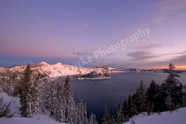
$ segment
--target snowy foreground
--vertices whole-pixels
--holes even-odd
[[[133,119],[134,123],[132,123],[131,119],[129,122],[123,123],[125,124],[186,124],[186,107],[184,108],[178,109],[177,111],[169,112],[163,112],[159,115],[160,114],[153,114],[149,116],[145,115],[138,115],[134,117],[133,117],[132,121]]]
[[[149,116],[139,115],[133,118],[133,119],[135,123],[133,123],[130,121],[123,124],[185,124],[186,122],[186,108],[183,108],[173,112],[172,113],[168,112],[164,112],[159,115],[158,114],[154,114]],[[17,118],[18,117],[14,118],[6,119],[4,118],[0,119],[0,124],[63,124],[65,123],[61,123],[52,121],[40,120],[25,118]]]
[[[41,113],[37,115],[32,119],[28,118],[22,118],[18,116],[20,116],[19,111],[20,104],[19,102],[19,98],[17,97],[12,97],[8,96],[6,93],[0,93],[0,97],[3,97],[3,99],[5,103],[9,103],[11,100],[11,104],[10,106],[11,112],[15,113],[15,117],[6,119],[7,118],[0,118],[0,124],[63,124],[65,123],[61,123],[57,122],[48,116]],[[162,112],[160,115],[155,113],[151,115],[145,115],[141,114],[134,117],[133,118],[134,123],[130,120],[130,121],[123,124],[185,124],[186,124],[186,107],[184,108],[178,109],[177,111],[169,112]]]
[[[19,108],[20,108],[20,104],[19,100],[21,100],[17,97],[8,96],[7,93],[3,93],[5,92],[1,93],[0,94],[0,99],[1,97],[3,98],[3,102],[7,104],[10,102],[11,102],[10,107],[11,113],[14,113],[14,117],[12,118],[0,118],[0,124],[65,124],[63,123],[59,123],[57,122],[53,119],[48,116],[41,113],[36,115],[35,115],[33,119],[28,118],[24,118],[20,117]]]
[[[3,118],[5,119],[0,119],[0,124],[64,124],[66,123],[61,123],[52,121],[40,120],[33,119],[27,118],[13,118],[7,119]]]

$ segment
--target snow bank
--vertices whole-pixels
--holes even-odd
[[[14,117],[15,117],[20,117],[20,111],[19,113],[20,103],[20,98],[18,97],[14,97],[10,96],[6,93],[2,92],[4,93],[0,93],[0,99],[2,96],[3,100],[3,103],[9,104],[7,103],[11,102],[10,107],[11,113],[14,113]],[[47,115],[44,115],[44,114],[40,112],[41,113],[39,113],[33,117],[35,120],[42,120],[56,122],[56,121]],[[6,123],[1,123],[1,122],[0,120],[0,124],[8,124]],[[18,121],[21,121],[19,118]],[[23,120],[25,123],[24,119]],[[15,119],[17,118],[13,118]],[[7,119],[6,121],[8,121]]]
[[[45,115],[41,113],[40,114],[34,115],[33,119],[40,120],[51,121],[56,122],[56,121],[47,115]]]
[[[64,124],[66,123],[61,123],[52,121],[40,120],[33,119],[27,118],[8,118],[10,119],[3,118],[1,119],[0,117],[0,124]]]
[[[5,92],[1,93],[0,94],[0,98],[3,98],[3,102],[7,104],[9,104],[11,101],[10,107],[11,113],[14,113],[14,116],[19,116],[20,101],[19,97],[12,97],[7,95],[7,93],[3,93]]]
[[[176,111],[170,112],[163,112],[159,115],[160,114],[153,114],[148,116],[147,114],[146,116],[142,115],[142,114],[135,117],[133,119],[135,123],[136,124],[186,124],[186,108],[182,108]],[[133,124],[132,121],[128,121],[130,122],[123,123],[126,124]]]

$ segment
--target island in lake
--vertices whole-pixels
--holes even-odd
[[[87,79],[92,80],[105,79],[110,79],[111,78],[108,73],[99,73],[95,71],[93,71],[89,73],[78,77],[78,80],[82,80]]]

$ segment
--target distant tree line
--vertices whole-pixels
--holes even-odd
[[[167,79],[160,85],[159,85],[154,81],[152,80],[149,87],[146,89],[143,83],[143,81],[141,81],[139,86],[134,94],[129,96],[127,100],[125,100],[123,104],[119,105],[115,115],[111,115],[108,111],[108,107],[106,105],[104,112],[103,119],[103,123],[106,124],[121,124],[128,121],[131,118],[135,115],[142,113],[145,113],[150,114],[155,112],[160,114],[161,112],[166,111],[172,111],[177,109],[183,106],[183,95],[182,90],[183,86],[182,85],[177,78],[180,75],[177,75],[174,71],[175,68],[173,64],[169,64],[169,68],[168,75]]]

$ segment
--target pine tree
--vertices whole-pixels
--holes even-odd
[[[98,124],[97,120],[96,119],[96,115],[91,112],[89,119],[89,124]]]
[[[174,64],[170,63],[169,66],[168,74],[169,72],[169,74],[166,80],[165,81],[166,83],[171,85],[175,85],[180,83],[178,79],[175,77],[181,77],[177,74],[176,74],[174,70],[175,68]]]
[[[127,122],[129,119],[129,112],[128,108],[127,101],[125,100],[122,106],[122,110],[124,122]]]
[[[52,82],[48,90],[49,92],[48,91],[47,95],[44,105],[45,103],[45,107],[49,112],[50,117],[54,118],[57,121],[61,122],[65,122],[65,110],[64,97],[62,84],[61,86],[60,83],[57,83],[57,85],[54,84],[54,82]]]
[[[182,89],[182,85],[177,78],[177,77],[181,77],[177,74],[176,74],[174,70],[175,68],[174,64],[170,63],[169,66],[168,74],[169,72],[169,74],[167,78],[162,85],[163,88],[167,93],[168,94],[170,95],[172,100],[172,104],[174,104],[175,108],[174,108],[175,110],[177,105],[178,109],[180,107],[183,105],[182,97],[183,97]]]
[[[30,90],[31,86],[31,76],[32,70],[31,72],[30,66],[28,63],[27,65],[23,75],[23,78],[20,83],[19,88],[20,102],[21,106],[20,109],[20,113],[22,117],[28,117],[32,115],[30,115],[31,113],[31,104],[30,100],[31,96],[30,92],[31,88]]]
[[[167,94],[164,89],[160,86],[158,86],[157,93],[154,99],[154,110],[153,108],[154,112],[158,112],[159,113],[165,111],[167,111],[166,103],[165,99],[166,101]]]
[[[20,102],[21,106],[20,109],[20,113],[22,117],[28,117],[32,118],[33,116],[39,112],[41,104],[42,104],[43,94],[44,94],[43,91],[44,90],[43,86],[44,84],[41,78],[39,73],[36,78],[34,75],[33,77],[32,72],[28,63],[24,72],[23,77],[20,83],[19,82],[19,87],[17,88],[18,93],[20,96]]]
[[[137,90],[135,94],[133,96],[134,105],[136,109],[136,112],[139,113],[144,112],[146,109],[146,90],[143,84],[143,80],[142,82],[141,80],[139,88],[137,88]]]
[[[147,105],[147,114],[149,115],[153,112],[153,108],[154,108],[153,102],[151,103],[152,102],[148,102]]]
[[[3,82],[0,78],[0,93],[3,92]]]
[[[44,103],[45,108],[49,111],[49,115],[57,121],[62,122],[73,124],[86,124],[90,122],[88,122],[87,113],[87,108],[86,104],[82,102],[78,103],[75,102],[72,90],[71,89],[69,77],[68,75],[63,86],[59,83],[58,82],[56,86],[53,81],[53,84],[52,82],[48,90],[46,99]]]
[[[55,112],[53,114],[55,115],[53,115],[55,119],[56,120],[60,122],[65,122],[65,111],[64,100],[63,93],[63,89],[62,85],[59,84],[61,83],[57,83],[55,90],[56,88],[56,96],[55,103],[57,103],[53,105],[55,105],[54,108],[53,112]]]
[[[73,93],[71,89],[70,83],[69,76],[67,76],[65,81],[64,88],[64,96],[65,112],[65,117],[66,121],[64,122],[70,123],[74,123],[75,120],[74,120],[77,113],[76,106],[74,99]]]
[[[47,109],[49,113],[48,114],[52,117],[54,113],[54,111],[53,113],[54,107],[56,103],[53,101],[56,101],[56,93],[57,95],[55,88],[54,82],[51,82],[50,86],[46,91],[46,97],[44,103],[44,107],[45,105],[46,111]],[[46,112],[44,108],[43,110],[45,114],[46,113],[47,115],[47,110]]]
[[[150,85],[148,89],[147,90],[146,94],[147,106],[147,110],[148,114],[149,114],[154,111],[154,108],[155,98],[158,94],[159,90],[159,86],[157,85],[155,81],[152,80]]]
[[[44,83],[41,78],[41,74],[40,76],[39,72],[37,76],[32,83],[31,89],[31,93],[32,99],[31,97],[32,101],[32,110],[34,115],[36,115],[41,109],[42,104],[43,106],[44,92],[44,88],[45,90]]]
[[[109,112],[107,105],[105,105],[103,119],[103,123],[106,124],[112,124],[112,117]]]
[[[0,92],[1,90],[7,93],[8,95],[13,96],[14,94],[15,87],[17,74],[15,73],[13,73],[10,71],[5,72],[7,73],[7,75],[3,75],[3,76],[0,81],[0,86],[1,84],[0,88]]]
[[[172,110],[173,106],[172,102],[172,98],[171,98],[170,94],[169,94],[166,99],[165,101],[167,108],[169,111]]]
[[[77,109],[76,107],[77,111],[77,116],[75,117],[77,124],[87,124],[88,122],[87,114],[87,110],[86,103],[85,105],[82,101],[79,103],[77,103]]]
[[[9,94],[7,95],[13,96],[15,91],[16,84],[17,82],[16,83],[17,73],[15,72],[13,73],[11,73],[8,79],[7,83],[8,85],[6,94],[7,93]]]
[[[128,99],[127,108],[129,113],[128,114],[129,119],[130,118],[137,113],[137,111],[134,104],[132,97],[129,95]]]
[[[115,122],[118,124],[122,124],[124,122],[124,118],[123,111],[122,112],[123,108],[121,105],[119,105],[116,113]]]

